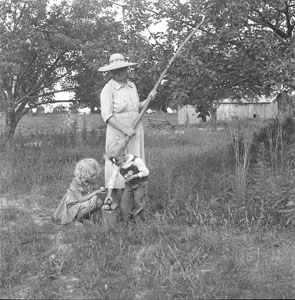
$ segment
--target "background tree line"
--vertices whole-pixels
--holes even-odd
[[[5,128],[0,140],[0,147],[12,140],[18,121],[32,109],[44,104],[57,102],[54,97],[58,92],[67,91],[75,92],[71,107],[90,107],[93,111],[99,104],[99,92],[108,79],[108,74],[100,74],[97,69],[107,62],[111,53],[121,52],[131,61],[139,61],[140,65],[132,70],[132,79],[137,85],[142,100],[147,96],[171,57],[179,45],[204,16],[206,20],[198,32],[173,64],[158,92],[157,99],[151,103],[151,108],[175,107],[179,104],[192,104],[205,114],[209,112],[214,117],[219,102],[226,98],[255,100],[260,95],[270,95],[274,92],[294,90],[295,81],[294,74],[295,62],[294,27],[295,1],[269,0],[186,0],[122,0],[118,1],[96,0],[51,1],[47,0],[0,0],[0,109],[6,113]],[[168,30],[156,32],[151,30],[151,26],[164,21]]]

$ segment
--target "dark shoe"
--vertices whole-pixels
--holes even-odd
[[[144,222],[146,221],[146,220],[144,216],[144,211],[142,210],[138,215],[143,223]]]
[[[128,221],[126,222],[136,224],[135,217],[131,212],[128,217]]]

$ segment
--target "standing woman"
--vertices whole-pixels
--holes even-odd
[[[132,125],[147,100],[140,102],[137,90],[135,84],[128,79],[128,67],[137,65],[137,63],[126,62],[124,56],[118,53],[110,55],[109,64],[100,68],[99,72],[110,72],[112,78],[107,82],[102,91],[100,96],[101,106],[101,113],[103,121],[107,124],[106,137],[106,152],[109,144],[119,141],[128,136],[131,138],[126,148],[126,154],[129,153],[139,157],[145,162],[144,143],[144,131],[142,122],[139,123],[135,130]],[[120,193],[125,186],[125,181],[122,176],[118,176],[112,192],[112,198],[116,203],[120,204]],[[111,161],[106,158],[105,165],[105,185],[108,182],[113,170],[113,165]],[[154,98],[157,92],[153,90],[150,94],[150,97]]]

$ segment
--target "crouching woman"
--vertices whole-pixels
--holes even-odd
[[[106,193],[104,189],[98,189],[94,190],[97,182],[97,178],[101,172],[101,167],[95,159],[91,158],[85,158],[78,162],[75,168],[74,175],[75,176],[61,201],[53,215],[53,220],[63,225],[73,223],[77,225],[83,223],[83,219],[90,216],[100,209],[103,204],[103,200],[99,198],[99,195]]]

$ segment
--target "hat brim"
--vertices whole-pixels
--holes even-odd
[[[138,63],[134,63],[121,61],[116,61],[118,62],[114,62],[108,65],[102,67],[98,69],[98,71],[103,72],[109,71],[122,68],[127,67],[138,65]]]

